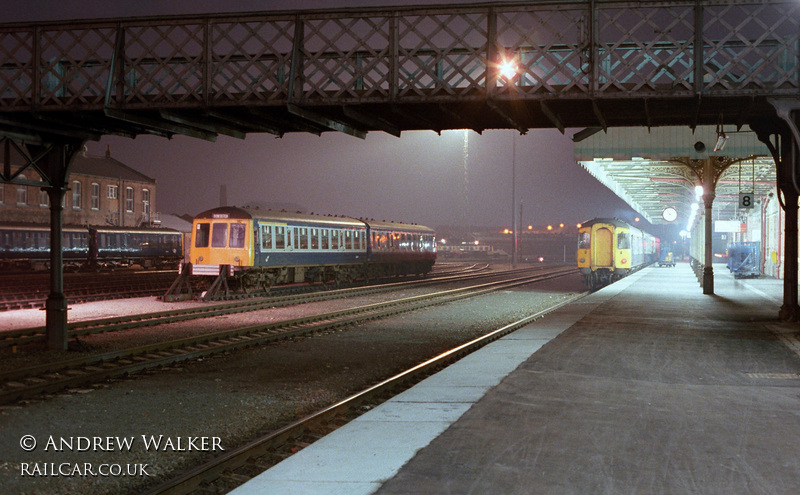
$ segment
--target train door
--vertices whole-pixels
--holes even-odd
[[[613,266],[613,232],[607,227],[598,227],[594,233],[594,239],[592,243],[593,253],[592,259],[593,259],[595,268],[605,268]]]

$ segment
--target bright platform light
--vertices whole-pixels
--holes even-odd
[[[503,60],[499,67],[500,74],[507,79],[511,79],[517,74],[518,70],[516,63],[511,60]]]

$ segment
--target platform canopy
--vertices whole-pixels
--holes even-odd
[[[646,220],[653,224],[686,224],[691,215],[691,204],[698,202],[695,190],[700,181],[690,168],[679,162],[701,159],[711,156],[725,156],[733,162],[722,174],[717,181],[714,215],[717,220],[735,220],[743,211],[739,209],[740,193],[751,193],[756,206],[767,196],[776,193],[776,171],[775,164],[766,146],[758,140],[754,132],[746,126],[738,129],[734,126],[700,126],[693,131],[688,127],[655,127],[609,128],[605,132],[601,130],[581,140],[579,132],[575,145],[575,159],[598,180],[625,201]],[[671,221],[664,218],[664,211],[673,207],[678,217]],[[728,138],[720,151],[713,150],[722,133]]]

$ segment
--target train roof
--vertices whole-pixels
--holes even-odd
[[[20,229],[40,231],[45,231],[49,232],[51,228],[49,223],[12,222],[0,222],[0,229]],[[61,230],[68,231],[81,230],[86,231],[86,227],[79,225],[63,225]]]
[[[87,228],[104,233],[130,233],[153,234],[163,233],[168,234],[182,234],[180,230],[164,227],[132,227],[110,226],[90,226]]]
[[[394,222],[367,220],[364,221],[371,227],[369,228],[388,230],[399,230],[417,233],[434,234],[434,230],[428,227],[420,225]]]
[[[644,234],[648,236],[652,236],[653,235],[637,227],[631,225],[617,218],[595,218],[582,223],[581,224],[582,227],[588,227],[600,223],[604,223],[614,225],[615,227],[619,227],[628,228],[632,232],[636,233],[636,232]]]
[[[228,218],[233,219],[250,219],[258,221],[279,222],[290,222],[311,223],[322,225],[353,227],[363,227],[367,225],[371,228],[390,230],[400,230],[421,233],[434,233],[433,229],[424,226],[413,224],[394,222],[379,221],[342,216],[320,215],[253,208],[227,207],[219,207],[197,214],[194,219]]]
[[[582,227],[595,225],[599,223],[604,223],[611,224],[618,227],[631,227],[631,225],[617,218],[612,218],[595,218],[581,223]]]
[[[92,229],[102,232],[135,233],[179,233],[179,231],[170,228],[158,227],[131,227],[109,226],[63,225],[61,230],[68,232],[80,231],[85,232]],[[30,231],[43,231],[50,232],[51,228],[50,224],[22,222],[2,222],[0,225],[0,230],[5,229],[22,229]]]
[[[310,223],[334,226],[365,227],[365,222],[357,219],[341,216],[329,216],[292,212],[253,208],[225,207],[218,207],[201,213],[195,216],[195,219],[211,219],[218,218],[241,219],[250,219],[258,221],[277,222],[291,222]]]

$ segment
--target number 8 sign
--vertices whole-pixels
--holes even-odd
[[[750,209],[754,208],[754,193],[739,193],[739,209]]]

